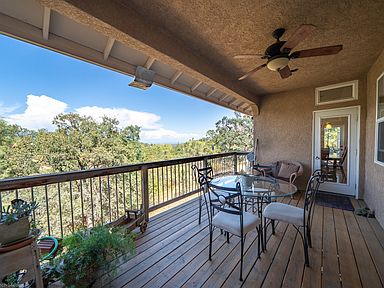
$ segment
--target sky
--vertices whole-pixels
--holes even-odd
[[[125,75],[36,46],[6,36],[0,35],[0,117],[9,123],[35,130],[43,128],[51,131],[55,129],[51,122],[57,114],[73,112],[92,117],[97,121],[103,116],[115,117],[119,120],[121,128],[130,125],[137,125],[141,127],[140,137],[142,142],[151,143],[181,143],[193,138],[197,139],[204,136],[207,130],[214,128],[216,122],[224,116],[234,116],[233,111],[184,94],[154,85],[146,91],[127,86],[132,81],[132,77]]]

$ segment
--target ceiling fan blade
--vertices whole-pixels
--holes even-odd
[[[292,73],[288,65],[286,66],[285,67],[278,70],[279,73],[282,79],[288,78],[288,77],[292,75]]]
[[[248,77],[253,74],[257,71],[261,69],[267,65],[268,64],[263,64],[251,70],[247,73],[239,78],[238,79],[238,80],[242,80]]]
[[[289,52],[308,36],[308,35],[317,27],[311,24],[302,24],[294,33],[283,45],[280,49],[281,52]]]
[[[237,59],[246,59],[255,58],[259,58],[265,55],[263,54],[239,54],[241,55],[236,55],[232,58]]]
[[[343,49],[343,45],[336,45],[334,46],[322,47],[304,50],[293,52],[290,56],[291,59],[298,58],[311,57],[318,56],[331,55],[336,54],[342,50]]]

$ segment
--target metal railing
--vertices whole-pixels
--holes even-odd
[[[192,165],[200,167],[212,166],[216,176],[246,170],[248,165],[246,161],[246,152],[225,153],[153,162],[97,169],[6,179],[0,180],[0,206],[9,205],[12,199],[18,198],[28,201],[36,201],[40,207],[34,212],[33,217],[38,227],[43,229],[44,234],[59,236],[67,235],[77,230],[111,222],[124,215],[126,209],[143,209],[147,220],[150,212],[198,192],[199,188],[193,176]]]

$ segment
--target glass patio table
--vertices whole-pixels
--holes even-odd
[[[291,183],[278,179],[271,177],[266,177],[257,175],[241,174],[233,174],[215,178],[211,181],[210,185],[214,188],[219,190],[222,188],[236,188],[236,184],[240,183],[241,187],[242,195],[247,198],[253,198],[268,197],[274,199],[274,198],[290,196],[297,192],[297,187]],[[228,193],[231,193],[231,191],[224,191]]]

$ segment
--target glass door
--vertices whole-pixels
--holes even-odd
[[[314,112],[314,134],[313,169],[321,169],[326,178],[326,182],[322,185],[321,189],[328,192],[337,193],[355,196],[357,191],[358,159],[358,107],[318,111]]]

